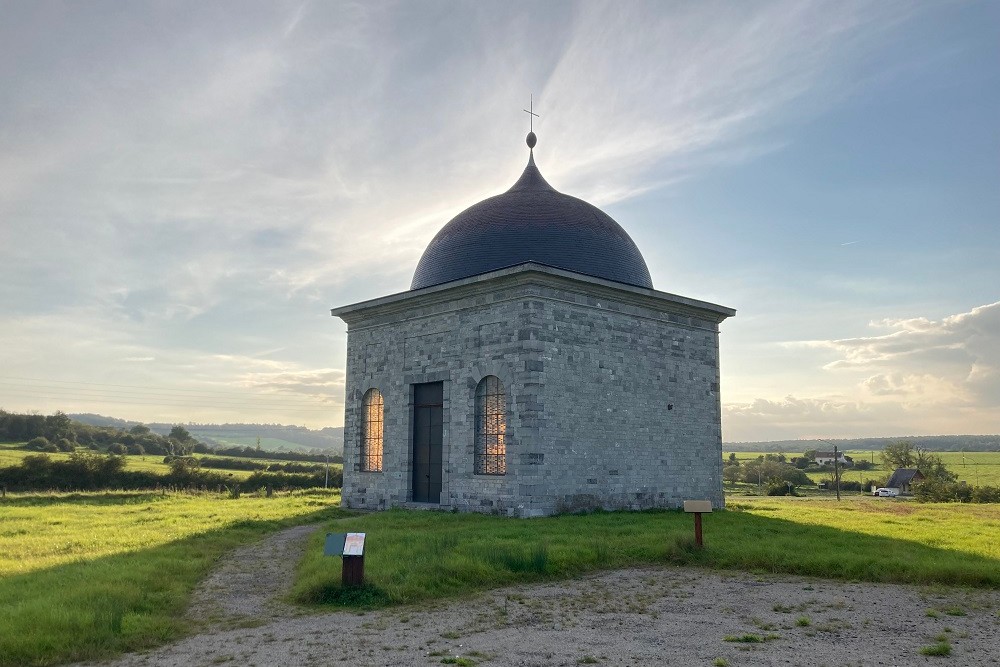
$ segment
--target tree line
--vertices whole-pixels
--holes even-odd
[[[195,452],[208,453],[210,448],[194,439],[183,426],[175,425],[167,436],[154,433],[144,425],[136,425],[127,430],[113,427],[94,426],[74,421],[60,411],[52,415],[18,414],[0,410],[0,441],[28,441],[28,448],[40,452],[72,451],[79,447],[119,454],[188,455]]]
[[[295,489],[321,487],[326,483],[326,470],[321,468],[306,474],[285,472],[257,471],[244,480],[235,480],[231,477],[220,473],[202,470],[194,457],[175,457],[170,463],[170,472],[163,474],[147,471],[125,470],[126,460],[123,456],[80,450],[71,453],[67,460],[54,460],[46,454],[32,454],[24,457],[18,465],[0,468],[0,486],[10,491],[92,491],[112,489],[121,490],[148,490],[166,488],[230,489],[247,492],[268,487],[275,489]],[[342,472],[338,467],[329,470],[329,487],[336,488],[342,487]]]
[[[0,410],[0,441],[17,442],[27,441],[27,449],[44,453],[71,452],[80,447],[119,455],[130,454],[136,455],[187,456],[194,454],[213,454],[232,457],[319,463],[342,463],[344,457],[292,452],[278,453],[248,446],[212,447],[198,440],[182,425],[174,425],[166,435],[155,433],[147,425],[137,424],[126,429],[114,426],[97,426],[76,421],[59,411],[52,415],[20,414]]]

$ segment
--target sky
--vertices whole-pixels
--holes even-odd
[[[554,188],[599,205],[626,229],[643,252],[656,289],[734,307],[738,315],[720,325],[723,431],[725,441],[1000,432],[1000,2],[400,2],[0,2],[0,407],[9,411],[93,412],[141,421],[287,423],[313,427],[342,426],[346,327],[329,308],[407,290],[419,256],[438,229],[466,207],[509,188],[525,166],[529,95],[535,104],[536,163]]]

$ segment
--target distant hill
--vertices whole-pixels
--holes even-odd
[[[327,451],[331,454],[343,454],[343,427],[328,427],[317,430],[304,427],[276,424],[204,424],[188,423],[183,425],[193,437],[210,445],[244,445],[256,446],[259,437],[261,449],[272,451],[307,451],[317,449]],[[70,418],[83,423],[98,426],[108,426],[127,429],[141,422],[88,413],[84,414],[68,414]],[[171,423],[145,423],[153,432],[166,435],[175,424]]]
[[[917,446],[933,451],[1000,451],[1000,435],[945,435],[943,436],[903,436],[875,438],[833,439],[828,441],[812,439],[756,442],[732,442],[723,444],[723,450],[728,451],[761,452],[801,452],[809,450],[829,450],[832,442],[842,450],[881,450],[887,444],[906,440]]]

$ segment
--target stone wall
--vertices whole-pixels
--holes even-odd
[[[600,507],[615,508],[677,507],[686,499],[708,499],[722,507],[717,314],[684,308],[663,298],[634,298],[636,292],[530,273],[465,284],[429,296],[415,293],[350,313],[349,322],[345,432],[344,505],[377,509],[408,503],[410,496],[412,383],[445,381],[442,508],[532,516]],[[474,389],[485,375],[497,375],[507,391],[507,474],[501,477],[474,474]],[[385,399],[383,472],[359,471],[359,416],[362,397],[369,387],[378,387]]]
[[[723,506],[721,471],[722,444],[721,439],[717,324],[713,322],[592,298],[565,290],[541,288],[538,299],[530,302],[540,324],[534,336],[541,345],[542,358],[535,377],[541,388],[545,461],[534,489],[548,497],[546,510],[569,511],[593,507],[638,509],[681,506],[684,499],[710,499],[717,508]]]

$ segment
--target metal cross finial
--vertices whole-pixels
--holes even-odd
[[[523,111],[529,114],[529,131],[533,132],[533,117],[540,117],[539,114],[533,112],[533,94],[529,98],[529,109]]]

